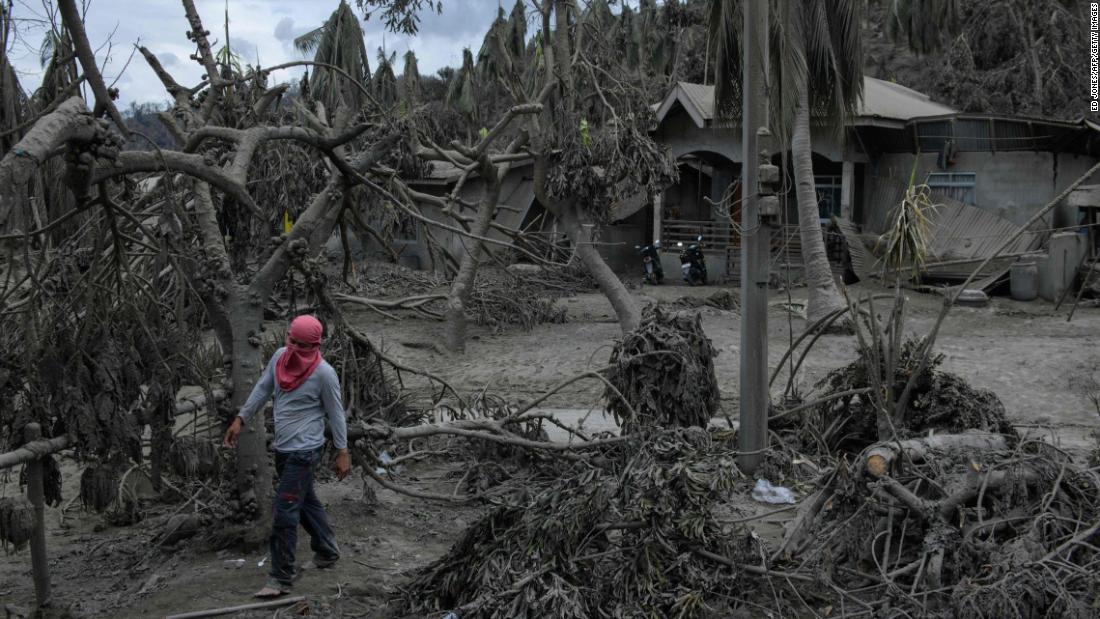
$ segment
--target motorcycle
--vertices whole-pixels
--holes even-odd
[[[635,246],[635,248],[643,258],[644,276],[644,282],[653,285],[661,285],[664,275],[659,254],[660,246],[660,241],[658,240],[651,245],[644,246]]]
[[[684,281],[690,285],[707,285],[707,269],[704,255],[701,248],[703,238],[700,234],[697,238],[696,242],[684,247],[683,241],[676,244],[682,248],[679,255],[681,263],[681,267]]]

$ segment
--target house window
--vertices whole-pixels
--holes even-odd
[[[842,176],[814,176],[816,194],[819,211],[819,216],[823,223],[827,223],[832,217],[841,215]]]
[[[927,184],[932,192],[936,193],[966,204],[976,205],[975,194],[976,173],[940,172],[938,173],[930,173],[927,180]]]

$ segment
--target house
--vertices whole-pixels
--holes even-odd
[[[974,231],[964,230],[951,241],[969,246],[971,237],[988,231],[990,223],[1021,225],[1100,159],[1100,127],[1086,121],[1066,122],[1037,118],[959,112],[905,86],[867,77],[858,111],[841,130],[815,126],[812,130],[813,160],[819,212],[822,224],[838,217],[865,234],[881,233],[915,169],[917,183],[926,183],[940,199],[982,209],[985,215],[971,219]],[[678,271],[674,245],[703,235],[710,273],[736,275],[740,232],[741,126],[715,118],[713,86],[680,82],[654,107],[656,122],[653,135],[679,162],[680,180],[657,196],[628,196],[613,208],[612,223],[600,229],[599,249],[613,269],[624,271],[639,268],[634,246],[662,240],[666,270]],[[504,179],[498,224],[560,240],[553,221],[533,196],[531,163],[515,162]],[[406,221],[393,244],[407,265],[427,269],[439,268],[441,257],[430,251],[427,234],[454,256],[461,256],[463,240],[459,235]],[[788,268],[798,268],[798,214],[790,169],[784,223],[773,239],[777,252],[784,251]],[[441,196],[452,192],[462,174],[457,167],[436,163],[431,176],[411,183],[416,191]],[[1046,227],[1072,229],[1079,224],[1077,207],[1066,204],[1057,209]],[[476,203],[482,188],[475,176],[465,181],[459,196],[468,203]],[[840,260],[848,251],[840,234],[829,237],[830,254]],[[428,217],[444,219],[436,210],[426,208]],[[492,237],[504,241],[505,235],[493,231]]]
[[[812,130],[813,160],[820,218],[826,223],[832,216],[851,221],[864,232],[882,233],[889,214],[899,202],[915,165],[915,181],[928,184],[934,195],[980,208],[1018,226],[1095,164],[1100,156],[1100,127],[1086,121],[1064,122],[1045,119],[959,112],[905,86],[866,77],[862,102],[842,133],[816,126]],[[646,207],[652,220],[650,238],[661,238],[666,248],[701,233],[709,242],[708,268],[719,274],[735,261],[722,256],[739,246],[740,211],[741,127],[715,118],[713,86],[679,82],[656,108],[657,126],[654,135],[680,162],[681,179]],[[797,242],[797,210],[792,181],[786,201],[786,226],[777,233],[776,247]],[[1076,206],[1060,205],[1049,226],[1071,228],[1079,224]]]

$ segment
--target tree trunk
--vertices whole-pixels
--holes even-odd
[[[232,363],[231,372],[232,388],[231,409],[238,410],[244,405],[263,369],[258,337],[262,323],[263,304],[253,307],[248,301],[245,289],[236,285],[227,300],[233,331]],[[268,463],[267,437],[264,416],[262,408],[241,431],[236,452],[237,460],[236,481],[241,507],[247,511],[250,505],[254,506],[253,518],[261,518],[268,514],[272,487],[271,468]]]
[[[475,281],[484,243],[480,238],[463,239],[465,249],[458,271],[449,292],[445,314],[445,346],[452,353],[464,354],[466,337],[466,306]],[[481,172],[485,185],[484,192],[472,231],[477,237],[484,237],[488,234],[500,196],[501,186],[496,167],[485,158],[481,166]]]
[[[565,204],[557,215],[576,250],[578,256],[611,304],[619,320],[621,329],[624,335],[636,329],[640,323],[641,313],[637,303],[618,276],[613,272],[600,255],[582,223],[581,216],[575,204]]]
[[[1033,27],[1028,15],[1020,13],[1017,6],[1010,3],[1007,8],[1010,17],[1019,31],[1022,41],[1022,47],[1032,74],[1032,82],[1033,96],[1040,112],[1044,106],[1042,71],[1039,60],[1036,40]]]
[[[799,104],[795,115],[791,141],[792,159],[796,181],[800,234],[806,281],[809,289],[806,324],[813,324],[828,314],[846,306],[836,286],[827,257],[819,214],[813,173],[809,107],[807,89],[804,83],[799,92]]]
[[[555,23],[554,52],[557,57],[556,62],[553,66],[557,68],[561,87],[566,94],[565,100],[571,103],[573,96],[573,82],[569,30],[569,13],[572,4],[571,0],[555,0],[554,5]]]

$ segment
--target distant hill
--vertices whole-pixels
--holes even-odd
[[[945,46],[939,52],[923,55],[914,54],[905,42],[895,43],[890,35],[887,11],[884,2],[871,1],[864,25],[864,68],[867,75],[898,83],[930,95],[934,99],[963,111],[1036,116],[1075,121],[1083,116],[1100,120],[1100,116],[1088,112],[1089,92],[1088,3],[1077,0],[969,0],[958,4],[961,18],[959,32],[944,35]],[[1041,79],[1036,84],[1036,66]]]
[[[170,104],[146,103],[138,104],[132,103],[128,109],[123,111],[123,116],[128,128],[133,132],[126,146],[128,149],[145,150],[153,150],[157,147],[167,149],[178,149],[180,146],[158,117],[157,113],[168,109]]]

